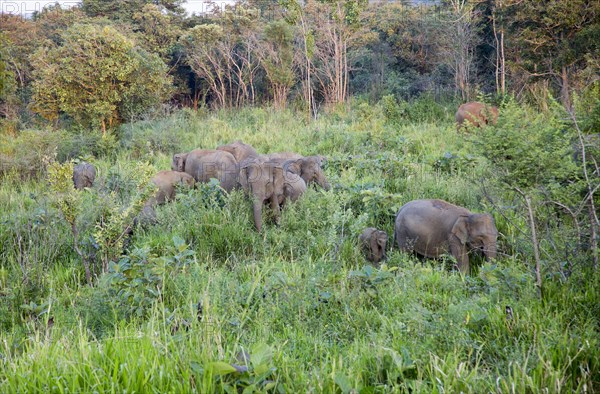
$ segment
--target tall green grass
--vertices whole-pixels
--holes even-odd
[[[594,392],[600,390],[599,319],[599,275],[580,272],[561,282],[548,277],[545,300],[538,299],[528,256],[513,252],[514,243],[522,237],[515,224],[491,209],[478,182],[491,175],[483,157],[472,156],[467,140],[448,122],[415,124],[389,121],[377,107],[342,108],[309,124],[292,112],[276,113],[263,108],[211,113],[180,112],[167,119],[126,125],[119,131],[120,142],[105,146],[108,153],[91,158],[99,170],[98,182],[88,194],[110,189],[127,202],[133,161],[144,160],[159,170],[169,168],[171,154],[199,147],[210,148],[239,138],[262,152],[289,151],[327,156],[326,172],[335,190],[309,190],[301,200],[284,208],[279,227],[268,220],[263,233],[253,231],[250,201],[239,191],[226,198],[205,187],[178,195],[177,201],[157,209],[157,225],[138,229],[125,253],[143,256],[139,280],[153,285],[144,292],[149,302],[141,314],[132,313],[123,288],[115,285],[108,274],[97,279],[94,287],[86,286],[81,263],[72,249],[71,235],[52,204],[44,176],[23,182],[17,173],[3,178],[0,187],[0,392],[324,392],[328,393],[413,392]],[[474,274],[465,277],[450,271],[449,261],[423,261],[393,249],[381,270],[369,266],[358,249],[358,234],[367,226],[377,225],[392,234],[395,211],[405,202],[419,198],[442,198],[477,211],[492,211],[501,233],[500,246],[505,255],[491,264],[476,260]],[[173,268],[179,238],[186,242],[181,248],[192,252],[178,268]],[[232,364],[249,368],[232,371]],[[90,198],[88,216],[94,216]]]

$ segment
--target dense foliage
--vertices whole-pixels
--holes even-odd
[[[598,41],[600,2],[592,0],[559,1],[475,0],[368,2],[363,0],[247,1],[203,15],[184,16],[180,0],[86,0],[71,10],[52,5],[30,19],[0,14],[0,392],[428,392],[600,392],[600,278],[598,274],[600,93]],[[176,199],[144,219],[145,202],[156,190],[147,180],[157,171],[170,168],[172,154],[232,142],[239,138],[262,152],[294,151],[306,155],[324,155],[331,192],[311,188],[298,202],[285,206],[279,226],[267,216],[262,234],[253,229],[250,201],[240,190],[226,195],[214,180],[190,190],[178,190]],[[491,212],[499,232],[498,258],[487,263],[473,252],[470,276],[453,271],[453,257],[425,261],[392,248],[383,267],[370,266],[359,249],[358,235],[370,225],[385,230],[392,241],[395,214],[406,201],[437,197],[477,212]],[[482,128],[455,129],[454,115],[459,104],[471,100],[494,102],[500,107],[498,123]],[[94,187],[76,191],[71,181],[72,166],[82,159],[97,167]]]
[[[77,135],[66,133],[48,149],[71,144],[79,153],[98,152],[91,160],[100,171],[95,187],[82,191],[50,192],[44,176],[23,181],[18,170],[5,174],[0,191],[1,224],[0,228],[1,354],[0,391],[175,390],[205,392],[237,390],[291,392],[375,391],[457,392],[594,390],[598,389],[599,279],[589,246],[576,244],[574,220],[581,221],[582,244],[589,242],[585,210],[572,217],[547,203],[546,187],[554,200],[575,211],[582,198],[574,187],[554,188],[573,170],[573,156],[560,154],[572,144],[566,139],[554,139],[557,122],[509,102],[497,126],[472,135],[456,134],[451,111],[437,118],[436,124],[409,120],[427,119],[430,108],[424,104],[402,109],[402,104],[386,100],[374,106],[362,101],[307,125],[295,112],[252,109],[211,113],[183,111],[160,121],[145,121],[121,126],[121,142],[108,150],[98,149],[101,139],[79,145]],[[302,199],[284,210],[280,227],[268,222],[261,235],[253,229],[250,203],[240,191],[225,197],[213,183],[177,195],[176,201],[157,209],[157,224],[138,228],[124,250],[94,270],[94,287],[87,286],[82,258],[73,246],[73,232],[57,202],[71,200],[80,234],[77,242],[93,262],[101,263],[104,250],[115,250],[99,240],[117,239],[130,208],[139,198],[140,173],[134,164],[144,158],[156,169],[168,169],[172,153],[196,147],[210,147],[239,138],[263,152],[294,150],[305,154],[326,153],[326,172],[334,191],[310,190]],[[377,226],[392,234],[395,211],[408,200],[436,197],[494,215],[500,234],[498,259],[488,264],[477,259],[470,277],[451,272],[451,261],[422,261],[393,249],[380,270],[367,264],[358,247],[358,235],[366,226]],[[541,237],[543,296],[538,296],[526,206],[512,188],[517,185],[534,198],[536,225]],[[531,151],[509,147],[512,160],[504,163],[497,155],[498,144],[523,139],[520,124],[529,124]],[[523,171],[533,154],[555,159],[554,172]],[[536,141],[552,141],[550,147]]]
[[[224,107],[270,103],[281,109],[290,102],[314,118],[322,106],[330,108],[356,94],[377,100],[389,94],[408,101],[425,93],[436,98],[460,97],[462,101],[474,100],[479,93],[512,94],[545,110],[550,96],[559,97],[566,109],[574,106],[574,94],[593,94],[600,71],[597,34],[600,28],[600,7],[597,1],[540,1],[494,0],[370,3],[362,0],[250,1],[214,9],[212,13],[186,17],[178,1],[87,1],[74,8],[47,7],[31,20],[5,14],[0,17],[2,26],[0,64],[2,85],[6,87],[0,99],[2,129],[28,128],[36,119],[35,113],[65,128],[73,121],[97,128],[115,126],[148,113],[159,104]],[[90,85],[94,77],[104,84]]]

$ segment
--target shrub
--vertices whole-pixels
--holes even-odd
[[[33,56],[34,74],[32,109],[43,117],[51,121],[57,120],[62,113],[66,114],[82,125],[89,127],[101,127],[104,133],[109,126],[115,126],[124,119],[129,119],[143,112],[148,108],[159,103],[167,96],[170,82],[165,65],[157,54],[150,54],[135,46],[134,42],[110,26],[100,26],[89,24],[74,24],[63,33],[61,45],[40,48]]]

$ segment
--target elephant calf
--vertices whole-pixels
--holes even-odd
[[[363,231],[359,238],[360,244],[362,249],[365,254],[367,260],[379,266],[379,262],[386,258],[386,248],[388,240],[388,234],[384,231],[372,227],[368,227]]]
[[[489,123],[495,124],[498,117],[498,108],[494,106],[487,106],[480,102],[469,102],[461,105],[458,109],[455,117],[457,124],[457,129],[463,127],[465,121],[467,121],[475,127],[482,127]]]
[[[195,182],[194,178],[190,175],[184,172],[172,171],[159,171],[151,180],[158,188],[156,195],[149,200],[146,205],[160,205],[166,203],[167,201],[174,200],[176,192],[176,185],[186,185],[190,187],[194,186]]]
[[[91,164],[86,162],[81,162],[74,167],[73,172],[73,180],[75,189],[81,190],[87,187],[92,187],[95,180],[96,175],[96,171],[95,167]]]
[[[464,208],[454,205],[442,200],[432,199],[428,200],[414,200],[401,207],[396,217],[394,237],[400,250],[415,252],[428,258],[436,258],[447,252],[456,258],[460,270],[464,273],[469,273],[469,261],[468,252],[473,249],[482,250],[487,259],[495,258],[497,247],[497,238],[498,234],[493,217],[488,214],[475,214]]]

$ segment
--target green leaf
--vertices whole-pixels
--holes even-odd
[[[219,362],[212,362],[208,364],[208,367],[212,372],[215,375],[221,376],[237,372],[236,368],[227,363],[218,361]]]
[[[251,363],[256,372],[260,374],[266,372],[272,360],[273,352],[272,348],[265,344],[257,344],[252,348],[251,357]],[[258,367],[263,365],[263,364],[267,365],[267,369],[262,372],[257,371]]]
[[[198,375],[203,375],[204,371],[204,369],[201,364],[195,361],[193,361],[190,363],[190,367],[192,371]]]
[[[172,238],[174,245],[179,252],[181,252],[187,248],[187,247],[184,240],[180,237],[176,235]]]
[[[334,381],[340,388],[344,394],[349,393],[352,389],[352,385],[347,377],[340,372],[337,372],[334,377]]]

